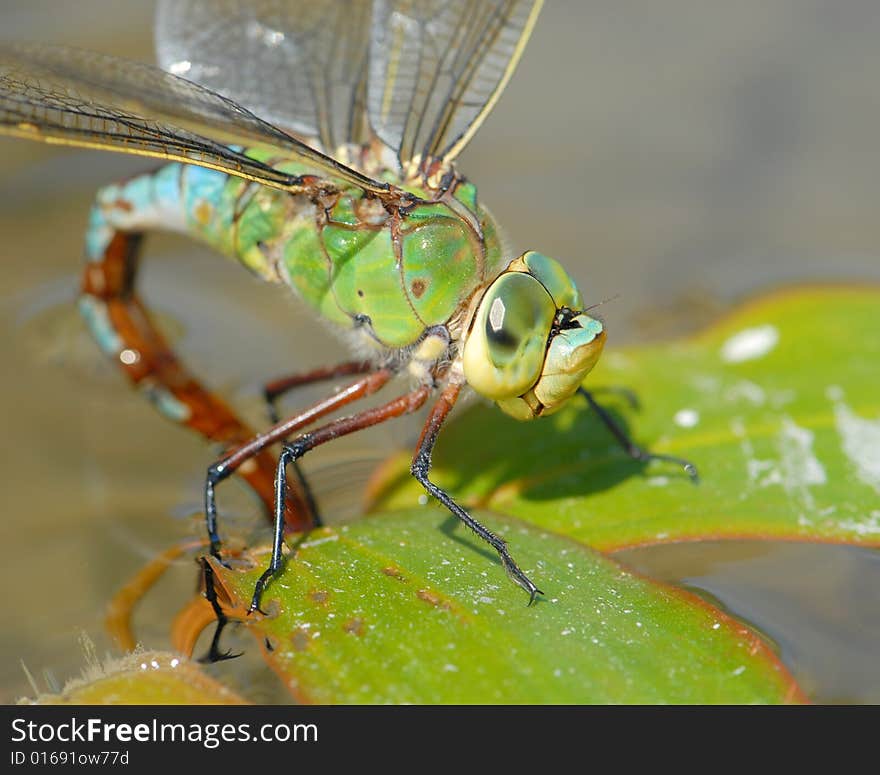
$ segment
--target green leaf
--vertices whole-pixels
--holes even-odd
[[[494,553],[444,511],[432,508],[375,516],[349,526],[319,529],[294,546],[281,576],[269,584],[262,602],[270,617],[248,619],[274,668],[300,700],[322,703],[765,703],[802,701],[800,691],[774,655],[751,631],[689,593],[640,578],[583,545],[513,520],[475,514],[509,541],[521,565],[543,588],[545,595],[529,608],[526,594],[507,579]],[[268,553],[251,554],[250,567],[229,569],[210,559],[222,592],[233,607],[246,606]]]
[[[598,393],[597,397],[628,429],[635,440],[651,450],[686,457],[698,465],[702,481],[694,487],[678,466],[656,460],[644,465],[628,459],[594,414],[578,399],[557,415],[522,424],[510,419],[491,407],[476,404],[465,411],[442,432],[431,472],[437,483],[464,503],[506,513],[605,550],[672,541],[726,538],[765,538],[880,545],[880,289],[873,287],[822,286],[798,288],[766,296],[743,306],[702,335],[679,342],[619,351],[609,348],[587,386],[627,386],[641,398],[642,411],[633,410],[619,395]],[[389,462],[372,486],[372,508],[385,509],[414,505],[424,499],[421,487],[408,476],[408,453]]]
[[[27,704],[53,705],[58,704],[89,705],[162,705],[243,704],[244,700],[231,690],[204,673],[198,665],[172,653],[143,651],[132,653],[122,659],[114,660],[102,666],[93,666],[86,671],[83,678],[70,681],[59,694],[42,694],[32,700],[23,700]]]

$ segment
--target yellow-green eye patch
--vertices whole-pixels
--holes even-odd
[[[489,287],[479,305],[471,331],[465,343],[463,354],[463,366],[466,379],[477,392],[492,399],[506,398],[522,394],[536,382],[542,371],[547,343],[557,310],[553,300],[543,285],[528,273],[509,272],[502,275]]]

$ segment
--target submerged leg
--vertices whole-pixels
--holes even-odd
[[[651,460],[662,460],[680,465],[694,482],[698,481],[699,476],[696,466],[688,460],[675,456],[665,454],[653,453],[639,446],[630,438],[626,432],[602,406],[597,403],[591,392],[582,387],[577,390],[586,400],[619,443],[623,449],[632,459],[642,462],[647,462]]]
[[[211,554],[219,558],[220,540],[217,528],[217,515],[215,491],[218,484],[240,469],[248,461],[264,453],[267,447],[288,437],[293,433],[352,402],[375,393],[392,378],[393,372],[388,369],[381,369],[353,383],[343,390],[315,404],[291,418],[256,436],[227,454],[208,468],[205,489],[205,503],[206,525],[211,546]],[[273,498],[276,532],[280,531],[283,535],[285,525],[291,527],[285,516],[285,504],[287,500],[286,482],[279,499],[276,484],[277,466],[273,464]],[[277,524],[280,507],[281,525]],[[293,527],[299,531],[305,527]]]
[[[461,389],[461,384],[451,382],[445,389],[433,407],[424,426],[411,466],[411,473],[422,485],[428,493],[438,500],[479,537],[495,549],[499,556],[505,570],[514,582],[524,589],[529,595],[529,606],[533,603],[537,595],[542,593],[520,568],[510,554],[505,541],[487,529],[472,517],[444,491],[428,479],[432,453],[440,428],[457,400]]]
[[[305,453],[326,442],[416,411],[424,404],[431,390],[428,386],[422,386],[385,404],[348,417],[341,418],[302,435],[285,445],[278,462],[276,474],[276,505],[273,547],[270,564],[260,577],[255,586],[249,612],[260,611],[260,602],[265,587],[279,571],[283,563],[284,513],[284,503],[286,488],[286,466],[301,458]]]
[[[134,289],[142,234],[111,230],[110,236],[91,249],[84,272],[79,307],[92,332],[105,354],[112,358],[128,377],[150,399],[163,415],[228,448],[240,444],[253,436],[255,432],[238,418],[231,408],[189,373],[155,326]],[[274,458],[267,451],[253,457],[253,464],[238,472],[270,510],[274,499]],[[307,501],[297,492],[291,500],[293,510],[288,516],[292,526],[302,528],[312,522]]]

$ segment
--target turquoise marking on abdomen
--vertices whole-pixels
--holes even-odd
[[[109,224],[103,209],[99,204],[95,203],[91,208],[85,240],[86,254],[87,260],[95,262],[101,261],[113,235],[114,229]]]
[[[210,214],[218,206],[229,178],[228,174],[201,167],[190,166],[183,172],[184,210],[187,221],[191,225],[206,227],[211,219],[204,216],[205,207],[209,208]]]
[[[153,176],[153,186],[154,198],[166,208],[180,208],[182,201],[180,180],[181,176],[181,165],[176,163],[167,165],[156,172]]]
[[[192,412],[189,406],[181,401],[162,385],[157,383],[149,383],[145,382],[141,385],[146,396],[159,412],[168,419],[176,423],[183,424],[190,420]]]
[[[89,261],[101,261],[115,231],[141,231],[157,228],[166,230],[183,231],[185,227],[185,217],[180,188],[181,164],[174,163],[165,166],[156,171],[137,176],[122,184],[111,184],[100,189],[91,211],[86,236],[86,256]]]

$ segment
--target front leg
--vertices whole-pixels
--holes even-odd
[[[432,453],[440,428],[457,400],[462,386],[460,383],[451,382],[445,389],[435,404],[424,426],[411,466],[411,472],[415,479],[420,482],[427,492],[443,504],[449,511],[496,551],[505,570],[514,582],[524,589],[529,595],[529,606],[535,601],[537,595],[543,594],[521,569],[510,554],[505,541],[493,533],[472,517],[444,491],[428,478],[431,462]]]
[[[637,444],[630,438],[626,432],[614,419],[607,410],[598,403],[591,392],[582,387],[578,389],[578,393],[584,397],[603,423],[617,440],[622,448],[629,457],[640,462],[647,462],[651,460],[662,460],[680,465],[695,484],[700,480],[696,466],[688,460],[675,456],[650,452]]]

